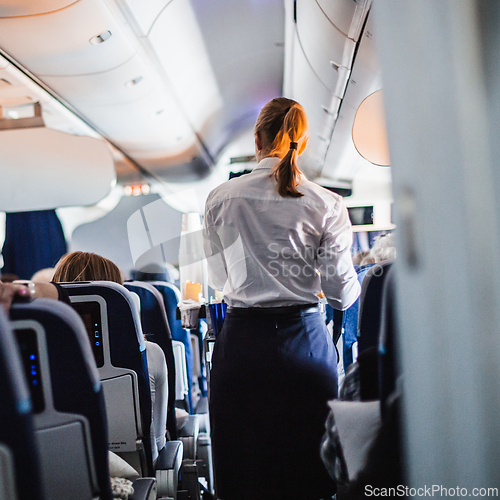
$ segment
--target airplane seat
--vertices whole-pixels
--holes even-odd
[[[12,330],[3,312],[3,308],[0,308],[0,392],[2,400],[0,407],[0,500],[45,500],[44,490],[42,485],[41,472],[35,440],[32,407],[21,358]]]
[[[112,498],[109,476],[106,417],[103,392],[85,329],[79,316],[67,305],[50,299],[39,299],[31,303],[13,305],[10,312],[11,321],[23,360],[26,377],[30,385],[33,408],[36,440],[40,456],[42,474],[47,498],[66,498],[88,500],[98,497],[104,500]]]
[[[145,342],[142,333],[139,314],[127,289],[121,285],[111,282],[94,281],[96,282],[80,282],[60,284],[68,291],[72,305],[80,315],[86,325],[103,388],[108,420],[109,448],[127,461],[143,476],[154,477],[151,432],[152,410]],[[176,489],[178,473],[180,466],[179,456],[182,456],[182,442],[170,440],[160,452],[156,468],[157,478],[159,467],[158,462],[172,470],[171,474],[161,475],[161,480],[173,480],[175,484],[165,484],[158,480],[158,492]],[[160,461],[162,455],[168,458]]]
[[[395,282],[394,269],[391,269],[388,273],[384,289],[381,331],[379,345],[379,386],[382,418],[385,418],[386,414],[391,403],[391,397],[397,389],[397,380],[399,375],[399,371],[396,359],[397,326],[396,325],[396,305]]]
[[[358,298],[347,310],[343,311],[342,320],[343,352],[344,372],[355,361],[353,353],[353,347],[356,342],[358,342],[358,324],[359,316],[360,298]],[[365,266],[356,270],[358,279],[363,289],[363,283],[365,276],[371,267]]]
[[[184,346],[183,342],[172,341],[164,306],[163,298],[156,288],[149,283],[133,281],[125,283],[126,288],[138,294],[141,299],[141,320],[144,331],[151,341],[157,342],[164,350],[169,349],[175,365],[173,372],[176,376],[174,380],[174,386],[169,395],[173,400],[184,400],[188,390],[188,382]],[[211,444],[209,436],[201,436],[199,432],[200,422],[204,422],[203,415],[190,415],[182,426],[174,427],[180,423],[174,419],[174,426],[168,426],[169,432],[176,435],[183,444],[183,460],[200,460],[199,469],[203,471],[201,475],[210,477],[211,472]],[[175,418],[175,409],[172,405],[173,414]],[[198,448],[202,453],[199,457]],[[187,466],[185,461],[183,466]]]
[[[162,349],[165,355],[168,372],[168,386],[169,392],[168,401],[167,430],[172,440],[177,439],[177,432],[175,412],[176,376],[176,369],[171,334],[162,297],[158,291],[153,286],[148,283],[139,281],[134,281],[123,284],[127,289],[135,293],[140,297],[141,303],[141,319],[142,329],[147,339],[158,344]]]
[[[380,332],[381,318],[382,292],[388,270],[389,270],[393,262],[382,262],[369,268],[364,277],[362,284],[362,290],[360,300],[358,331],[358,345],[359,353],[370,347],[377,347]]]
[[[362,401],[378,400],[380,395],[379,386],[379,357],[378,352],[381,327],[384,285],[393,262],[384,262],[370,267],[363,280],[360,302],[358,329],[358,341],[359,353],[358,357],[360,397]]]
[[[189,384],[189,390],[187,400],[189,414],[193,412],[192,391],[191,391],[193,368],[193,351],[191,343],[189,330],[183,328],[181,321],[177,319],[177,306],[181,298],[181,291],[174,285],[164,281],[148,281],[148,283],[155,287],[159,291],[163,298],[169,326],[171,331],[172,339],[184,343],[187,367],[187,373]]]

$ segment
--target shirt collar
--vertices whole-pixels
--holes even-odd
[[[262,169],[271,169],[277,165],[281,160],[280,158],[274,157],[268,157],[263,159],[258,163],[258,165],[252,170],[254,171]]]

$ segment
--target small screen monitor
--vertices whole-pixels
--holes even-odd
[[[369,225],[373,224],[373,216],[374,206],[363,206],[361,207],[354,207],[348,208],[349,217],[353,226],[360,225]]]
[[[97,367],[102,367],[104,364],[103,339],[101,317],[101,312],[100,303],[92,301],[90,302],[73,302],[72,306],[80,316],[82,319],[86,328],[95,359]]]
[[[20,350],[24,369],[30,392],[34,413],[40,413],[44,411],[45,407],[41,373],[40,366],[40,359],[36,331],[30,328],[24,329],[16,329],[15,333]]]

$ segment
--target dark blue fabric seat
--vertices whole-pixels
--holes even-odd
[[[343,350],[344,372],[352,364],[353,358],[352,347],[354,343],[358,341],[358,323],[359,315],[360,297],[348,309],[343,312],[342,322],[343,342]],[[363,288],[363,282],[366,275],[372,266],[365,266],[356,269],[358,280]]]
[[[177,305],[181,298],[179,289],[173,285],[169,283],[161,281],[152,281],[148,282],[159,291],[163,298],[169,326],[171,331],[172,339],[182,342],[185,348],[189,386],[189,390],[187,398],[188,411],[192,414],[193,408],[191,387],[193,372],[193,351],[190,336],[190,332],[182,327],[181,321],[177,319],[176,311]]]
[[[171,439],[177,439],[177,433],[175,413],[175,379],[176,375],[171,333],[165,310],[164,302],[160,293],[151,284],[139,281],[133,281],[123,284],[127,289],[137,294],[141,301],[141,320],[143,332],[148,340],[157,343],[162,349],[165,355],[168,372],[168,390],[169,388],[167,423],[167,429]]]
[[[365,275],[362,285],[362,291],[360,299],[361,306],[359,312],[358,335],[358,341],[359,353],[371,347],[378,348],[378,344],[381,326],[382,303],[383,289],[388,270],[389,270],[393,262],[384,262],[372,266]]]
[[[79,282],[62,284],[69,294],[73,306],[83,315],[87,314],[82,304],[96,303],[100,304],[103,350],[102,355],[102,366],[98,366],[99,376],[103,382],[109,423],[110,449],[125,456],[129,452],[137,455],[135,441],[141,438],[144,453],[140,455],[140,463],[135,466],[140,468],[143,475],[152,477],[154,473],[152,456],[150,431],[151,423],[151,397],[147,364],[146,349],[139,317],[127,288],[115,283],[96,281],[91,283]],[[120,409],[128,403],[133,407],[124,411]],[[136,433],[135,437],[131,436],[132,430]]]
[[[42,484],[40,469],[34,434],[34,428],[31,410],[32,406],[24,375],[21,358],[12,332],[3,312],[3,308],[0,308],[0,392],[1,396],[0,413],[0,453],[4,467],[7,460],[12,461],[12,468],[8,465],[0,470],[0,481],[7,490],[5,494],[14,494],[9,491],[8,477],[13,471],[15,488],[18,496],[12,496],[12,500],[45,500]]]
[[[12,305],[10,316],[22,354],[31,391],[37,440],[39,447],[43,477],[49,498],[64,498],[81,499],[98,496],[104,500],[112,498],[109,479],[106,418],[103,391],[95,365],[86,330],[79,316],[67,305],[53,300],[39,299],[32,303]]]

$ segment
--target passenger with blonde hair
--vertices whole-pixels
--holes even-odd
[[[229,307],[224,325],[216,340],[212,361],[210,403],[215,479],[218,497],[227,500],[267,499],[314,500],[330,497],[335,493],[335,487],[320,459],[319,448],[328,411],[327,401],[337,397],[337,356],[331,337],[326,328],[318,296],[322,290],[332,307],[345,310],[357,299],[360,290],[350,253],[352,241],[351,223],[341,197],[307,180],[299,169],[298,159],[308,144],[308,122],[303,107],[291,99],[275,98],[262,108],[255,126],[255,149],[258,165],[251,173],[226,182],[211,192],[206,203],[204,224],[205,242],[209,268],[209,283],[214,289],[222,290]]]

